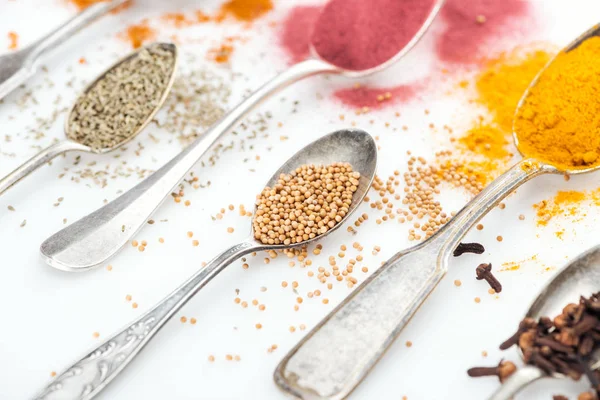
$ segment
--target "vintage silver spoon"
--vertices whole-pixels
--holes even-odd
[[[91,153],[102,154],[113,151],[129,142],[143,130],[162,106],[167,98],[174,81],[177,64],[178,55],[177,48],[174,44],[166,43],[155,43],[140,49],[126,56],[107,69],[85,88],[74,104],[65,120],[65,124],[64,128],[66,136],[69,137],[69,126],[70,114],[74,111],[76,106],[79,101],[96,83],[104,78],[104,76],[123,63],[137,56],[144,48],[159,46],[165,50],[172,52],[174,56],[174,66],[167,86],[162,96],[159,100],[154,110],[132,135],[110,147],[96,149],[69,139],[54,144],[43,150],[0,180],[0,195],[10,188],[26,176],[57,156],[70,151],[79,151]]]
[[[0,99],[1,99],[22,84],[30,77],[35,74],[41,63],[41,58],[49,52],[67,40],[80,30],[101,16],[125,3],[128,0],[115,0],[91,5],[43,38],[31,45],[21,50],[0,56]]]
[[[536,320],[543,316],[552,317],[561,313],[564,306],[570,303],[577,303],[580,296],[588,296],[599,291],[600,285],[600,247],[595,247],[579,256],[560,271],[542,290],[525,315]],[[527,385],[543,377],[549,376],[535,366],[526,366],[519,369],[503,383],[499,390],[492,395],[488,400],[509,400]],[[589,359],[589,365],[592,371],[600,367],[600,350],[596,350]],[[565,378],[564,374],[556,373],[550,376],[557,378]],[[518,350],[522,358],[522,352]]]
[[[427,240],[413,247],[397,253],[353,292],[290,351],[278,366],[274,374],[275,381],[283,390],[301,399],[325,398],[330,399],[341,399],[347,396],[367,375],[446,273],[451,255],[466,233],[491,209],[521,185],[534,177],[544,174],[580,174],[596,170],[600,167],[575,170],[561,170],[535,159],[529,158],[521,161],[491,183],[462,209],[442,228]],[[568,52],[590,37],[600,35],[600,26],[595,26],[578,38],[562,51]],[[523,96],[517,108],[517,114],[529,92],[529,88]],[[518,148],[518,133],[513,130],[513,137]],[[530,89],[544,72],[545,67],[531,84]],[[343,343],[353,343],[349,347]]]
[[[249,253],[266,250],[281,250],[305,245],[326,236],[341,226],[346,219],[359,207],[374,178],[377,161],[377,147],[372,137],[362,130],[340,130],[332,133],[308,145],[297,153],[278,169],[265,185],[272,187],[282,173],[287,173],[304,164],[319,164],[326,165],[336,162],[347,162],[361,174],[357,191],[353,195],[347,215],[329,231],[314,238],[294,245],[265,245],[255,240],[253,233],[244,241],[226,250],[197,272],[181,286],[150,310],[80,359],[64,371],[34,399],[47,400],[53,399],[70,400],[90,399],[97,394],[129,364],[148,342],[179,309],[213,278],[234,261]]]
[[[362,71],[344,70],[317,58],[313,49],[314,58],[298,63],[271,80],[239,104],[184,150],[152,175],[116,199],[53,235],[42,244],[40,249],[42,256],[47,263],[55,268],[67,271],[82,271],[99,265],[119,251],[146,223],[149,218],[212,145],[223,135],[228,132],[250,112],[269,97],[295,82],[318,74],[336,74],[352,78],[363,77],[383,70],[405,55],[419,40],[433,21],[444,0],[436,0],[430,15],[412,40],[393,58],[374,68]]]

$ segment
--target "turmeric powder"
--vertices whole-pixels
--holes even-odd
[[[513,116],[519,100],[523,93],[539,71],[550,60],[550,55],[547,51],[526,46],[504,53],[488,62],[485,69],[476,77],[475,85],[477,93],[476,102],[486,108],[491,118],[487,119],[482,118],[470,129],[458,139],[459,149],[464,154],[462,158],[468,158],[463,162],[468,176],[475,176],[478,183],[486,184],[506,169],[512,155],[510,148]],[[460,87],[467,87],[465,83],[461,81]]]
[[[558,54],[555,59],[540,76],[538,81],[530,90],[515,120],[515,131],[518,141],[518,148],[526,157],[532,157],[550,164],[561,170],[570,170],[585,169],[600,165],[600,102],[597,97],[600,92],[600,65],[597,61],[597,57],[600,52],[600,37],[591,37],[575,48]]]

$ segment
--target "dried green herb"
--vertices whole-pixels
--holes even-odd
[[[158,45],[154,45],[142,50],[135,56],[119,65],[108,73],[79,98],[68,118],[67,134],[70,139],[90,147],[96,150],[111,148],[122,143],[134,135],[156,108],[167,89],[175,64],[175,58],[174,53]]]

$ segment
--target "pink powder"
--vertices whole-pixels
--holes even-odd
[[[315,26],[311,41],[318,54],[327,61],[342,68],[350,70],[364,70],[377,66],[390,59],[406,46],[422,26],[430,13],[433,5],[433,0],[331,0],[324,8]]]
[[[334,93],[334,97],[346,105],[355,108],[369,107],[371,109],[377,109],[400,102],[404,102],[410,100],[417,94],[418,86],[414,84],[412,85],[402,85],[390,88],[378,88],[359,86],[361,87],[341,89]]]
[[[310,38],[313,30],[313,27],[317,20],[322,9],[322,6],[299,6],[292,9],[288,14],[285,20],[280,42],[292,62],[299,62],[309,57]]]
[[[437,45],[437,53],[440,59],[454,63],[471,63],[480,58],[484,45],[492,39],[501,37],[513,33],[515,27],[523,22],[518,20],[528,15],[530,5],[524,0],[447,0],[440,13],[446,27],[439,38]]]

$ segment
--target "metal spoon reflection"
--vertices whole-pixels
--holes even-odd
[[[361,174],[357,190],[354,194],[347,214],[341,221],[327,232],[309,240],[292,245],[266,245],[254,240],[254,235],[224,251],[153,308],[80,359],[62,373],[35,398],[48,400],[59,398],[63,400],[90,399],[97,394],[129,364],[148,342],[176,312],[202,288],[232,262],[249,253],[266,250],[280,250],[303,246],[313,241],[321,239],[334,231],[356,210],[363,200],[375,176],[377,160],[377,147],[372,137],[362,130],[342,130],[330,134],[310,144],[298,152],[277,170],[266,185],[272,187],[282,173],[287,173],[304,164],[330,164],[336,162],[349,162],[354,170]]]

